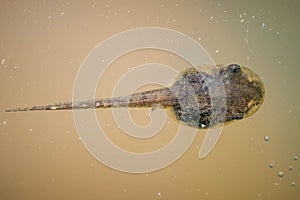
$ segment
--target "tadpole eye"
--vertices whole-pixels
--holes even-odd
[[[241,67],[237,64],[230,64],[227,66],[227,70],[228,72],[237,73],[241,71]]]

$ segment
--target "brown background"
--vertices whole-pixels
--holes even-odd
[[[0,64],[1,98],[0,110],[16,107],[39,105],[71,100],[74,82],[81,63],[91,50],[102,41],[114,34],[137,27],[157,26],[174,29],[188,35],[199,42],[210,54],[216,63],[227,63],[236,62],[247,66],[260,75],[264,82],[266,90],[266,98],[262,107],[253,117],[225,127],[220,140],[212,153],[203,160],[197,160],[197,154],[206,131],[200,131],[191,147],[180,159],[170,166],[156,172],[145,174],[128,174],[116,171],[101,164],[88,153],[78,138],[71,112],[0,113],[0,199],[215,199],[300,199],[300,160],[294,161],[294,155],[300,156],[299,120],[300,116],[300,82],[299,12],[300,4],[295,1],[216,1],[183,1],[119,1],[1,1],[0,12]],[[156,62],[170,65],[177,69],[182,67],[183,61],[166,53],[147,50],[124,56],[111,65],[100,81],[97,92],[98,97],[109,97],[117,81],[130,67],[149,62]],[[146,150],[154,150],[169,142],[178,125],[168,112],[169,122],[159,135],[148,141],[140,141],[124,136],[114,123],[110,111],[98,110],[97,114],[101,123],[108,126],[106,133],[119,146],[133,151]],[[148,109],[137,110],[133,109],[130,114],[141,125],[149,123]],[[281,180],[277,175],[280,170],[285,174]],[[266,134],[271,138],[268,142],[263,141]],[[274,162],[274,168],[269,168],[269,162]],[[288,170],[289,165],[293,165],[293,170]],[[295,187],[290,186],[294,180]]]

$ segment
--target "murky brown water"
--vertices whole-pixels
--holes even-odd
[[[168,167],[151,173],[141,174],[130,174],[117,171],[107,167],[98,161],[85,149],[78,136],[71,112],[0,113],[1,171],[0,169],[0,199],[84,199],[230,199],[298,199],[300,195],[300,160],[294,157],[300,157],[300,138],[299,133],[300,103],[300,70],[299,24],[300,16],[299,12],[300,4],[295,1],[288,1],[283,3],[271,1],[232,1],[225,3],[218,1],[155,1],[143,2],[135,1],[123,2],[97,1],[82,3],[67,1],[54,2],[16,1],[6,1],[1,3],[0,12],[0,50],[1,110],[13,107],[40,105],[71,100],[74,82],[81,64],[91,50],[98,44],[107,38],[120,32],[134,28],[152,26],[174,29],[183,33],[198,41],[208,52],[216,63],[239,63],[252,69],[263,79],[266,91],[265,103],[255,115],[240,122],[225,126],[221,137],[213,151],[203,161],[197,158],[200,146],[204,138],[206,131],[201,130],[188,150],[181,158]],[[189,65],[186,61],[169,53],[152,50],[142,50],[123,56],[109,66],[101,78],[97,91],[97,97],[108,97],[112,95],[115,86],[122,76],[135,66],[149,62],[164,63],[179,71]],[[168,110],[166,124],[158,135],[149,139],[135,139],[127,136],[115,124],[111,110],[98,110],[97,114],[99,122],[110,139],[118,146],[131,151],[146,152],[160,148],[171,141],[177,131],[178,125]],[[130,113],[135,122],[140,125],[147,125],[150,121],[148,109],[131,109]],[[156,84],[139,89],[158,88]],[[278,173],[283,171],[283,176],[279,178]]]

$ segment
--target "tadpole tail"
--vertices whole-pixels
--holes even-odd
[[[37,111],[45,111],[68,110],[91,109],[101,108],[124,107],[158,107],[156,106],[164,107],[168,107],[177,104],[177,98],[173,94],[169,88],[164,88],[160,89],[136,93],[129,96],[122,97],[106,98],[108,99],[91,100],[76,102],[66,102],[49,105],[41,106],[36,106],[20,108],[7,109],[5,112],[14,112]]]
[[[70,102],[63,102],[65,103],[60,103],[56,104],[41,106],[34,106],[30,107],[18,108],[8,109],[4,111],[6,112],[17,112],[34,111],[38,111],[55,110],[66,110],[75,109],[74,105]]]

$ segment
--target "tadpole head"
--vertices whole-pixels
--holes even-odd
[[[251,70],[237,64],[231,64],[227,65],[217,65],[216,67],[206,66],[202,66],[198,68],[190,68],[184,71],[182,78],[177,80],[172,87],[173,95],[177,97],[178,103],[172,107],[177,119],[178,120],[190,126],[200,128],[206,128],[214,126],[221,122],[225,122],[227,123],[246,118],[254,114],[262,104],[264,100],[265,92],[262,80]],[[219,81],[224,82],[220,85]],[[198,103],[194,103],[193,99],[197,102]]]
[[[256,73],[249,69],[243,66],[236,64],[229,64],[226,68],[227,73],[224,79],[224,84],[225,88],[228,114],[231,115],[231,119],[242,119],[248,117],[252,115],[259,109],[262,104],[264,100],[265,95],[265,91],[264,86],[262,81]]]

